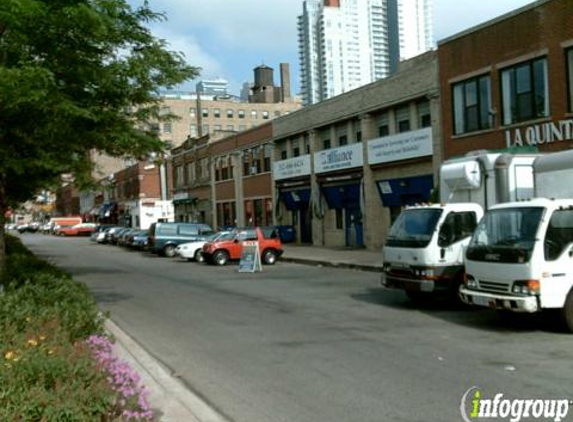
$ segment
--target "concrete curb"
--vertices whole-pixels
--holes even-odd
[[[167,368],[147,352],[139,344],[112,321],[108,319],[105,324],[106,330],[116,338],[114,350],[117,357],[130,364],[135,371],[140,375],[142,382],[146,387],[149,393],[148,400],[156,416],[158,422],[228,422],[228,419],[221,415],[196,394],[187,388],[180,380],[173,376]]]
[[[380,273],[384,271],[383,270],[382,266],[375,266],[363,264],[359,264],[346,262],[336,262],[321,260],[311,259],[292,257],[285,257],[284,254],[281,258],[281,261],[294,263],[307,265],[320,266],[335,268],[353,269],[363,271]]]

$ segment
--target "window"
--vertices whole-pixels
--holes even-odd
[[[258,118],[258,114],[256,110],[251,110],[251,117],[252,119],[256,119]]]
[[[197,125],[195,124],[191,124],[190,127],[190,136],[193,137],[197,137]]]
[[[251,155],[249,150],[245,150],[244,152],[243,150],[243,175],[246,176],[250,174],[250,163],[251,159],[250,155]]]
[[[204,124],[203,126],[202,124],[202,129],[203,135],[205,135],[209,134],[209,126],[208,124]]]
[[[348,144],[348,139],[346,135],[343,135],[339,137],[339,146],[344,146]]]
[[[569,111],[573,112],[573,48],[572,48],[568,50],[567,51],[567,71],[569,82],[568,86],[569,90]]]
[[[209,112],[208,108],[202,108],[202,117],[209,117]]]
[[[477,224],[476,214],[472,212],[451,212],[446,218],[440,229],[438,236],[438,246],[442,247],[446,247],[471,236]]]
[[[172,133],[172,123],[168,122],[165,122],[163,126],[163,132],[166,133]]]
[[[293,147],[293,157],[297,157],[300,156],[300,149],[299,147],[295,147],[294,149]]]
[[[281,151],[281,160],[284,160],[288,158],[287,153],[287,152],[288,151],[285,150]]]
[[[464,81],[453,85],[453,102],[454,124],[454,135],[492,128],[492,121],[490,111],[492,109],[491,96],[491,84],[489,76],[481,76]]]
[[[379,116],[378,121],[378,135],[381,137],[388,136],[389,134],[389,123],[388,114],[389,113],[385,112]]]
[[[275,110],[274,112],[274,116],[276,117],[280,117],[281,113],[279,110]]]
[[[359,131],[357,132],[356,133],[356,142],[358,143],[362,142],[362,133],[363,132]]]
[[[228,109],[227,112],[227,118],[231,118],[230,119],[234,118],[234,110],[232,109]]]
[[[271,162],[272,146],[269,144],[267,144],[263,146],[264,154],[264,171],[267,172],[271,171]]]
[[[551,217],[545,237],[544,246],[546,260],[551,261],[556,260],[564,252],[565,248],[573,242],[573,211],[569,209],[561,209],[555,211]]]
[[[184,169],[182,165],[181,166],[177,166],[175,169],[175,186],[178,188],[183,187],[184,183]]]
[[[262,114],[262,118],[266,120],[269,119],[269,112],[267,111],[263,111]]]
[[[195,117],[196,115],[196,108],[192,107],[190,108],[189,109],[189,114],[191,117]]]
[[[526,62],[505,70],[501,72],[503,114],[503,124],[508,125],[536,118],[547,117],[549,114],[549,102],[547,72],[547,58],[542,58],[532,61]]]
[[[187,166],[187,178],[189,186],[191,184],[192,184],[195,179],[195,172],[194,163],[188,163]]]
[[[418,129],[419,128],[431,127],[431,120],[430,105],[429,101],[422,101],[417,104],[418,125]]]
[[[214,118],[220,118],[220,109],[216,108],[214,109],[213,110],[213,114]]]
[[[234,131],[234,125],[227,125],[226,129],[229,131]]]
[[[245,117],[245,110],[238,110],[238,118],[240,119],[244,119]]]
[[[330,139],[326,139],[324,140],[323,141],[323,149],[326,150],[331,148],[331,144]]]
[[[218,131],[222,130],[221,129],[221,125],[220,124],[216,124],[213,126],[213,130]]]
[[[196,236],[199,234],[199,230],[197,226],[193,226],[181,225],[179,227],[179,234],[183,235],[187,235]]]
[[[247,130],[247,126],[245,125],[239,125],[239,131],[243,131]]]
[[[410,130],[410,110],[409,106],[406,106],[396,109],[395,113],[396,125],[397,130],[399,133],[406,132]]]

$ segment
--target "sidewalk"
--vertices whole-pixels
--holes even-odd
[[[374,251],[363,249],[339,247],[338,248],[290,244],[283,244],[284,253],[281,258],[282,261],[311,265],[355,269],[365,271],[381,272],[383,267],[382,262],[382,255],[381,251]]]

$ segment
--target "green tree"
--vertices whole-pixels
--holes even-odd
[[[132,7],[123,0],[0,0],[0,271],[5,268],[5,211],[23,201],[30,199],[40,190],[57,184],[62,174],[71,174],[79,184],[88,180],[93,166],[89,158],[92,151],[99,151],[114,156],[143,157],[153,151],[161,152],[162,144],[150,122],[161,120],[158,95],[160,89],[172,87],[198,75],[198,68],[187,65],[180,53],[169,51],[166,42],[152,36],[148,24],[165,19],[164,15],[153,12],[146,1],[138,8]]]

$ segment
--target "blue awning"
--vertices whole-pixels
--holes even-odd
[[[310,200],[311,193],[310,189],[297,189],[299,190],[281,191],[280,196],[286,206],[287,210],[291,211],[295,211],[309,204]]]
[[[322,186],[322,192],[330,209],[351,208],[360,208],[360,184],[351,184],[332,186]]]
[[[420,176],[387,180],[377,181],[377,186],[383,205],[387,207],[398,207],[428,202],[430,194],[433,188],[433,179],[432,175]]]

